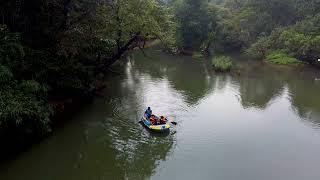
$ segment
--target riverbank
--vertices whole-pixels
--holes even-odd
[[[0,148],[0,162],[8,160],[31,147],[35,144],[39,143],[45,139],[52,135],[56,128],[62,127],[64,123],[70,119],[82,109],[89,105],[93,102],[94,98],[101,96],[103,91],[107,87],[105,81],[106,77],[113,77],[115,78],[121,74],[110,69],[103,75],[101,73],[91,88],[87,91],[82,93],[78,96],[71,96],[60,98],[50,97],[49,93],[48,103],[53,110],[53,114],[50,118],[50,127],[51,131],[39,136],[35,134],[25,134],[19,133],[19,129],[12,127],[7,127],[0,130],[0,140],[2,148]],[[147,49],[159,45],[161,42],[158,40],[150,40],[145,42],[144,49]],[[133,53],[140,50],[139,48],[134,48],[127,54]]]
[[[51,119],[51,124],[53,132],[57,126],[64,126],[62,125],[80,111],[80,109],[84,108],[90,104],[96,96],[100,96],[104,90],[106,86],[104,81],[105,77],[100,77],[100,80],[97,81],[94,86],[90,91],[85,93],[84,96],[73,97],[69,97],[64,99],[52,99],[48,102],[55,111]],[[4,148],[0,149],[0,159],[6,159],[11,158],[18,153],[23,151],[33,145],[32,144],[41,142],[44,139],[51,135],[52,131],[49,133],[41,137],[36,137],[32,135],[28,136],[24,136],[17,138],[14,137],[15,131],[8,130],[6,131],[0,131],[3,133],[1,137],[3,137],[1,142],[5,142],[2,144]],[[231,71],[231,75],[239,76],[248,73],[242,68],[236,67]],[[145,50],[149,48],[158,46],[161,42],[158,40],[153,40],[145,42]],[[110,70],[106,76],[112,76],[116,78],[120,75]],[[129,54],[138,52],[141,49],[137,48],[133,48]],[[230,54],[237,62],[237,57],[241,55],[238,54]],[[175,57],[191,57],[190,56],[172,56]],[[279,66],[278,64],[273,66]],[[152,57],[147,56],[151,59]],[[263,63],[260,65],[263,66]]]

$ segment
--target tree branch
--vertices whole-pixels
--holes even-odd
[[[133,35],[133,36],[124,46],[120,47],[116,54],[115,54],[110,58],[105,58],[105,60],[103,61],[105,61],[102,65],[102,71],[104,71],[109,67],[114,64],[117,60],[121,58],[123,54],[127,51],[132,44],[134,42],[138,39],[141,33],[142,32],[138,32]]]

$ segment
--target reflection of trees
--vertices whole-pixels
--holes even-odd
[[[284,86],[283,77],[280,70],[271,69],[267,67],[255,66],[246,66],[241,72],[241,76],[235,78],[239,85],[239,90],[241,98],[241,104],[245,107],[252,107],[264,109],[267,105],[271,99],[275,97],[281,93]]]
[[[303,69],[272,66],[266,65],[251,65],[242,66],[241,75],[233,78],[234,82],[239,83],[239,90],[241,98],[241,102],[244,107],[254,107],[264,109],[271,100],[281,93],[284,87],[288,87],[291,104],[300,117],[314,120],[320,122],[320,82],[313,80],[319,77],[319,73],[313,69],[309,68],[301,68]]]
[[[192,105],[197,103],[200,99],[206,95],[212,86],[211,75],[208,71],[207,67],[205,63],[200,63],[190,57],[184,56],[176,57],[178,56],[171,56],[161,52],[153,50],[147,52],[147,58],[141,53],[136,53],[133,59],[135,66],[140,72],[149,74],[152,78],[156,79],[166,77],[170,82],[174,89],[183,93],[186,99],[186,101]]]
[[[315,81],[316,76],[315,75],[317,74],[311,74],[307,73],[309,74],[301,74],[300,76],[296,76],[294,80],[288,82],[288,84],[290,92],[290,96],[292,104],[293,107],[302,118],[312,119],[312,121],[317,121],[319,124],[320,120],[320,82]]]

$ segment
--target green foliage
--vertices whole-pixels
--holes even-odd
[[[272,30],[275,27],[280,25],[281,26],[289,25],[293,23],[296,19],[296,11],[295,2],[292,0],[280,0],[282,1],[276,0],[248,0],[247,7],[250,7],[253,12],[260,15],[269,16],[273,23],[269,24],[263,24],[266,22],[260,22],[263,27],[272,27],[268,30]],[[259,23],[260,18],[256,18],[256,20],[255,21]]]
[[[28,80],[23,75],[26,68],[24,66],[31,62],[25,62],[26,53],[20,41],[19,35],[15,33],[10,33],[5,26],[1,26],[0,29],[0,82],[1,83],[0,90],[0,128],[5,127],[17,128],[22,129],[22,133],[33,134],[43,134],[51,130],[49,120],[52,110],[49,106],[46,99],[47,97],[47,86],[40,83],[34,80]],[[15,71],[11,71],[12,68]]]
[[[214,57],[212,60],[212,64],[216,72],[217,71],[223,72],[227,71],[231,71],[230,70],[232,67],[232,61],[230,57],[224,56],[217,56],[219,57]]]
[[[16,33],[10,33],[6,25],[0,25],[0,55],[1,53],[0,60],[2,62],[4,62],[8,64],[10,64],[13,62],[9,62],[13,59],[19,59],[23,58],[25,54],[24,51],[22,44],[20,42],[20,35]]]
[[[249,55],[255,56],[260,58],[264,58],[267,53],[271,51],[277,50],[281,50],[297,58],[305,61],[314,62],[320,57],[320,27],[318,22],[320,22],[320,14],[312,18],[308,18],[304,20],[299,22],[294,25],[287,27],[275,29],[269,36],[260,38],[253,44],[251,46],[247,51]]]
[[[23,81],[19,82],[15,80],[12,74],[6,66],[0,66],[0,75],[2,87],[1,85],[0,90],[0,127],[14,127],[22,129],[23,133],[30,134],[43,134],[51,130],[50,123],[49,119],[52,113],[51,107],[47,104],[46,99],[47,87],[33,80]]]
[[[9,71],[9,69],[3,66],[0,66],[0,82],[3,86],[6,82],[7,83],[13,78],[13,74]]]
[[[55,91],[60,93],[61,96],[70,96],[85,90],[88,89],[93,78],[93,67],[86,61],[81,61],[80,57],[66,58],[62,56],[55,56],[47,52],[29,48],[22,45],[18,34],[9,32],[7,28],[3,27],[1,32],[0,53],[1,54],[0,63],[8,67],[18,80],[24,79],[28,80],[31,79],[35,79],[39,82],[47,84]]]
[[[180,49],[194,49],[199,50],[201,45],[210,37],[210,32],[213,32],[216,26],[216,18],[215,9],[205,0],[185,0],[181,1],[177,1],[175,5],[175,18],[178,25],[176,33],[177,44]]]
[[[247,49],[246,52],[248,55],[257,59],[260,59],[265,57],[265,56],[268,52],[271,49],[272,45],[270,38],[266,37],[261,37],[263,38],[260,38]]]
[[[234,11],[238,11],[242,9],[245,5],[247,1],[248,0],[225,0],[224,3],[225,7],[226,7]]]
[[[291,57],[288,55],[280,51],[275,51],[273,52],[272,52],[266,56],[266,61],[270,63],[285,65],[298,64],[303,64],[303,62],[302,62],[297,59],[293,57]]]
[[[243,45],[244,39],[238,24],[239,24],[236,19],[237,15],[234,15],[234,11],[233,13],[230,9],[219,7],[217,9],[218,18],[217,23],[216,33],[214,44],[214,49],[221,51],[228,50],[240,49]]]
[[[317,41],[316,32],[320,32],[317,26],[320,24],[318,16],[319,12],[314,9],[319,9],[320,5],[317,0],[308,1],[298,0],[225,0],[222,7],[217,8],[217,24],[214,48],[218,50],[243,49],[250,47],[247,51],[248,54],[258,58],[264,57],[269,50],[282,49],[294,53],[294,56],[304,60],[317,58],[318,50],[315,41]],[[311,47],[311,44],[315,45],[316,49]],[[286,43],[291,47],[284,47]],[[285,29],[289,33],[283,33]],[[281,34],[282,33],[283,38],[279,39]],[[287,27],[291,28],[284,29]]]
[[[303,33],[296,32],[295,30],[283,30],[279,38],[281,47],[282,47],[286,49],[295,56],[303,58],[304,56],[308,56],[311,59],[316,60],[320,55],[320,45],[319,47],[320,39],[320,35],[310,35]]]
[[[201,51],[208,52],[209,50],[209,49],[215,40],[216,38],[216,33],[214,32],[209,32],[206,40],[202,43],[201,48],[200,46]]]
[[[76,10],[70,17],[71,21],[74,19],[77,20],[80,13],[80,16],[83,12],[90,11],[83,17],[82,21],[77,22],[70,26],[68,30],[64,32],[64,36],[59,43],[59,54],[65,56],[75,56],[86,57],[91,60],[97,60],[96,57],[99,56],[104,60],[108,60],[118,54],[121,47],[125,47],[129,41],[136,37],[134,42],[129,44],[130,48],[131,48],[146,40],[156,38],[161,39],[167,48],[174,50],[176,45],[174,36],[175,30],[175,25],[172,20],[171,10],[165,5],[154,0],[148,0],[144,1],[136,0],[120,0],[116,1],[106,1],[93,5],[92,9],[88,10],[86,6],[87,2],[79,2],[80,8]]]

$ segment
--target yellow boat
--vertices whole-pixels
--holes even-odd
[[[144,115],[142,118],[142,121],[144,125],[145,126],[149,129],[156,132],[165,132],[170,130],[170,126],[171,127],[169,122],[168,122],[165,124],[156,125],[152,125],[149,119]]]

